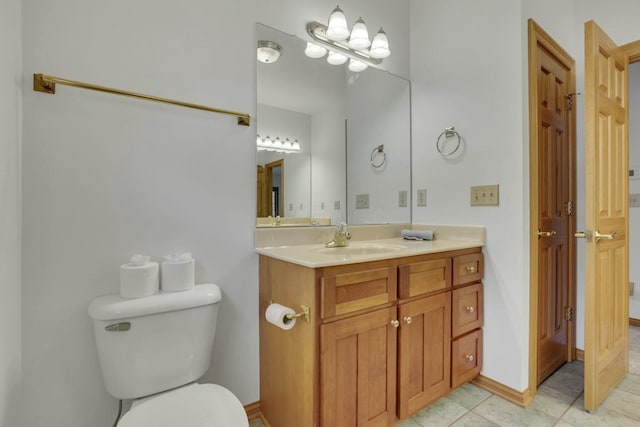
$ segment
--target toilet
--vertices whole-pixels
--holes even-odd
[[[221,293],[216,284],[203,284],[182,292],[163,292],[149,297],[134,299],[125,299],[117,295],[109,295],[96,298],[89,304],[89,314],[93,321],[95,338],[104,385],[109,393],[118,400],[133,399],[131,408],[118,422],[117,427],[248,427],[247,415],[241,403],[228,389],[216,384],[201,384],[195,383],[209,368]]]

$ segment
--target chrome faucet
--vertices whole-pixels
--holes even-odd
[[[349,240],[351,239],[351,235],[347,230],[347,223],[340,223],[336,228],[335,234],[333,240],[332,240],[324,245],[328,248],[341,247],[345,247],[349,245]]]

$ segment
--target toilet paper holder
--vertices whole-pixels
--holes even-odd
[[[284,316],[288,320],[297,319],[302,318],[305,322],[310,323],[310,309],[309,307],[304,305],[300,305],[300,307],[302,311],[294,314],[288,314]],[[269,305],[274,303],[275,301],[271,299],[269,303]]]

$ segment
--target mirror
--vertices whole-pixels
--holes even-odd
[[[257,226],[308,225],[334,225],[343,222],[354,224],[406,223],[411,222],[410,179],[410,84],[408,80],[371,67],[360,73],[350,72],[345,65],[329,65],[325,58],[311,59],[304,54],[306,41],[257,23],[257,39],[275,42],[283,48],[280,58],[272,63],[257,62],[257,145],[267,145],[257,148]],[[280,185],[274,186],[268,171],[271,164],[281,164]],[[300,147],[300,151],[282,150],[297,142]]]

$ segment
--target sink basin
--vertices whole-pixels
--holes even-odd
[[[347,255],[370,255],[398,251],[406,248],[405,246],[393,244],[375,243],[366,243],[352,242],[348,247],[339,247],[329,248],[323,247],[315,249],[315,251],[324,254]]]

